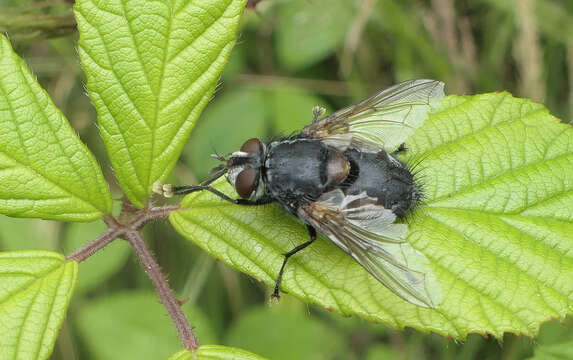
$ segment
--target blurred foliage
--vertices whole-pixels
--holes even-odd
[[[176,331],[169,317],[165,316],[164,312],[154,292],[147,290],[142,291],[126,291],[84,302],[78,307],[77,312],[72,320],[90,353],[91,359],[164,359],[181,348]],[[206,344],[217,343],[218,339],[211,327],[208,319],[194,304],[184,304],[183,310],[195,328],[196,335]]]
[[[344,337],[344,333],[340,332],[335,328],[315,318],[308,316],[303,305],[292,297],[284,297],[279,306],[270,309],[258,306],[245,310],[231,326],[228,332],[226,343],[231,346],[248,349],[260,355],[272,359],[283,360],[294,359],[347,359],[352,358],[349,346]]]
[[[32,41],[41,38],[48,38],[68,35],[72,33],[76,30],[76,24],[71,9],[72,0],[33,1],[29,0],[3,0],[0,3],[0,32],[8,32],[15,40],[22,41]]]
[[[170,181],[189,184],[205,178],[209,169],[217,164],[208,154],[232,152],[249,137],[270,138],[278,133],[287,134],[310,122],[312,105],[319,104],[335,110],[399,81],[411,78],[433,78],[445,81],[447,93],[468,94],[502,90],[546,104],[552,113],[567,122],[573,121],[573,0],[536,0],[262,0],[244,18],[240,37],[222,77],[222,83],[192,134],[185,152]],[[463,343],[410,330],[398,332],[354,318],[343,318],[285,297],[279,307],[267,310],[267,288],[211,259],[164,224],[157,224],[146,230],[146,235],[180,299],[189,298],[191,324],[196,325],[201,344],[217,341],[229,346],[238,346],[270,358],[347,359],[499,359],[548,358],[550,353],[568,354],[573,324],[548,323],[542,327],[538,340],[508,335],[500,342],[474,334]],[[150,349],[159,346],[165,356],[178,350],[176,333],[158,299],[150,293],[150,282],[120,239],[80,266],[79,289],[72,301],[70,311],[54,353],[53,359],[155,358]],[[115,194],[118,188],[97,130],[95,112],[84,92],[84,79],[76,53],[76,35],[45,40],[61,33],[52,29],[69,29],[70,4],[65,1],[0,0],[0,31],[7,31],[17,52],[24,58],[46,90],[99,160]],[[69,225],[54,222],[0,217],[0,249],[48,249],[66,253],[95,237],[102,225],[94,224]],[[43,25],[38,16],[56,18],[52,27]],[[101,348],[118,349],[110,355]]]

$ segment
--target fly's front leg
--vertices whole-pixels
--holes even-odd
[[[163,185],[161,190],[157,189],[156,193],[162,193],[166,197],[171,197],[174,195],[183,195],[199,191],[208,191],[212,193],[222,199],[231,203],[239,205],[244,205],[251,206],[268,204],[274,201],[273,199],[266,196],[264,196],[256,200],[240,199],[234,199],[230,197],[218,190],[210,186],[206,185],[173,186],[169,184],[165,184],[167,185]]]
[[[315,228],[306,224],[310,240],[302,244],[297,246],[288,252],[284,254],[284,259],[276,281],[275,286],[273,293],[270,298],[280,299],[279,291],[282,277],[285,266],[288,260],[291,256],[304,249],[316,240],[316,236],[317,236]]]

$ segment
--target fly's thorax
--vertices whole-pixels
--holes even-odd
[[[318,198],[327,189],[344,181],[349,172],[350,164],[342,152],[329,146],[317,139],[303,139],[299,138],[275,141],[269,144],[264,165],[264,174],[266,193],[284,203],[298,203],[303,200],[307,201]]]
[[[244,143],[239,151],[233,152],[226,162],[227,174],[227,180],[235,189],[240,197],[251,200],[258,200],[264,193],[264,183],[262,180],[262,166],[266,151],[266,147],[264,143],[257,139],[253,138],[248,140]]]

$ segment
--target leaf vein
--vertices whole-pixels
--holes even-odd
[[[569,160],[570,156],[573,160],[573,154],[569,153],[565,153],[550,159],[539,159],[535,161],[527,163],[515,168],[508,168],[487,179],[482,179],[481,182],[474,184],[470,184],[463,188],[458,189],[454,194],[449,193],[435,198],[425,203],[429,205],[436,203],[438,203],[442,200],[450,200],[469,193],[476,188],[482,188],[489,183],[493,182],[498,179],[508,176],[515,177],[515,174],[531,169],[535,170],[541,165],[545,165],[551,162],[552,163],[564,159]],[[567,190],[562,190],[559,194]]]
[[[471,242],[473,245],[486,252],[495,258],[499,262],[507,264],[516,269],[524,276],[532,280],[535,284],[537,279],[523,270],[515,263],[507,260],[497,254],[493,251],[487,247],[478,245],[478,244],[472,241]],[[464,239],[471,237],[460,232],[459,229],[453,227],[447,224],[441,220],[428,214],[426,215],[430,217],[435,221]],[[563,294],[556,289],[543,285],[545,287],[552,290],[559,296],[568,302],[568,295]],[[486,294],[493,302],[497,303],[497,299],[491,296]],[[521,321],[525,324],[525,320]]]
[[[64,266],[64,271],[60,271],[59,278],[58,276],[57,286],[52,296],[50,296],[50,303],[48,313],[47,311],[48,316],[41,331],[41,336],[39,337],[40,341],[38,342],[37,346],[36,354],[40,354],[42,347],[42,341],[44,337],[47,330],[49,323],[50,325],[50,320],[54,315],[52,312],[59,288],[63,285],[61,281],[65,273],[65,264]],[[45,284],[42,284],[42,288]]]

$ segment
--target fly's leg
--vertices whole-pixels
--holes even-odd
[[[284,254],[284,258],[283,263],[279,272],[273,293],[270,298],[280,299],[279,291],[280,289],[280,285],[284,269],[287,262],[290,257],[300,251],[304,249],[316,240],[316,230],[311,225],[306,225],[307,227],[308,233],[310,237],[310,240],[302,244],[297,246],[288,252]]]
[[[175,186],[171,186],[167,184],[163,186],[163,195],[166,197],[170,197],[174,195],[183,195],[199,191],[203,191],[205,190],[210,192],[222,199],[229,202],[239,205],[251,205],[249,206],[268,204],[274,201],[273,199],[268,197],[264,196],[256,200],[240,199],[234,199],[230,197],[216,189],[210,186],[203,185]]]
[[[312,122],[313,124],[317,122],[319,117],[325,114],[326,110],[326,109],[318,105],[317,105],[312,108],[313,115],[313,120]]]
[[[408,149],[405,143],[401,143],[398,148],[393,152],[392,151],[392,155],[395,155],[399,153],[406,152]]]

